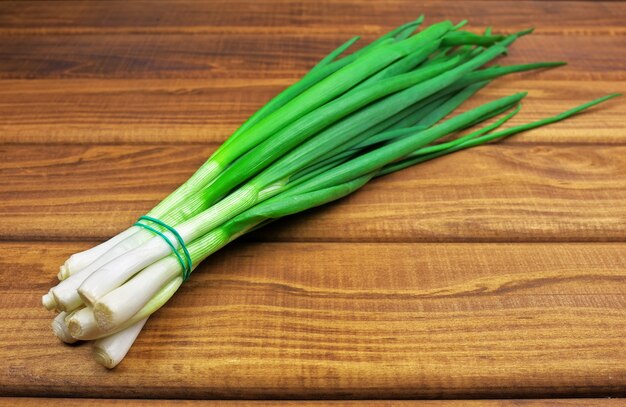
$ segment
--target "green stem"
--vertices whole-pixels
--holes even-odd
[[[451,147],[430,153],[408,158],[399,162],[388,165],[381,171],[379,175],[384,175],[390,173],[445,155],[461,150],[481,145],[493,140],[505,138],[519,133],[563,120],[582,111],[613,98],[622,94],[614,93],[573,108],[554,116],[514,127],[480,137],[475,137],[460,143],[456,143]]]

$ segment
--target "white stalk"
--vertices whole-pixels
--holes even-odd
[[[134,226],[127,229],[104,242],[87,250],[71,255],[60,268],[58,276],[61,281],[73,274],[85,268],[116,245],[140,230],[139,227]]]
[[[181,273],[181,266],[179,262],[176,258],[169,256],[154,263],[140,272],[126,283],[115,289],[110,292],[96,302],[93,308],[95,318],[100,328],[107,331],[115,328],[128,320],[134,315],[169,281]]]
[[[78,291],[85,303],[92,305],[114,289],[120,286],[142,269],[171,253],[171,248],[161,236],[155,236],[149,241],[117,258],[95,272],[83,282]],[[190,242],[208,232],[254,204],[258,196],[257,190],[251,186],[241,188],[211,207],[192,218],[175,227],[177,231],[185,242]],[[163,234],[172,242],[176,249],[180,247],[173,234],[167,232]]]
[[[168,244],[158,235],[142,245],[111,261],[88,277],[78,288],[78,293],[84,302],[89,305],[93,305],[101,298],[112,290],[120,286],[136,273],[141,270],[167,255],[171,250]],[[165,235],[175,244],[178,249],[178,244],[172,234],[168,232]]]
[[[58,280],[61,281],[62,281],[71,275],[71,274],[64,264],[59,267],[59,271],[57,275]]]
[[[67,312],[64,320],[66,325],[68,325],[70,318],[77,312],[85,308],[86,307],[82,306],[70,312]]]
[[[127,328],[116,333],[98,340],[94,342],[93,352],[96,361],[107,368],[111,369],[118,365],[126,355],[145,324],[148,318],[144,318]]]
[[[53,310],[57,308],[57,304],[55,299],[51,292],[49,292],[43,296],[42,297],[42,304],[48,311]]]
[[[150,236],[141,228],[136,226],[132,226],[108,240],[88,250],[74,254],[61,266],[57,276],[61,281],[78,272],[86,268],[97,260],[106,255],[104,263],[100,262],[101,266],[121,254],[118,250],[110,254],[111,249],[140,232],[144,232],[142,237],[136,240],[137,244],[131,247],[132,248],[146,241]],[[160,218],[159,214],[169,212],[179,204],[181,195],[190,195],[196,192],[213,180],[222,172],[222,166],[216,162],[209,160],[204,164],[183,184],[169,197],[162,201],[146,215]],[[176,193],[179,199],[167,199],[172,197]]]
[[[198,191],[208,183],[214,180],[222,171],[222,166],[218,163],[214,161],[208,160],[187,181],[149,212],[147,216],[159,217],[164,213],[168,213],[180,204],[182,197],[190,195]],[[132,226],[108,240],[90,249],[73,255],[61,266],[58,275],[59,280],[63,280],[70,276],[84,269],[120,243],[131,237],[142,229],[136,226]],[[107,262],[115,257],[107,256]],[[148,238],[144,238],[139,242],[142,243]],[[116,257],[122,253],[117,253]]]
[[[113,290],[97,301],[93,308],[96,321],[101,328],[107,330],[112,329],[128,320],[144,306],[167,282],[181,274],[182,268],[179,261],[174,256],[170,255],[145,268],[121,286]],[[204,259],[228,243],[232,238],[221,228],[216,228],[200,238],[193,241],[188,247],[194,262],[193,269]]]
[[[102,335],[104,332],[100,329],[95,320],[92,309],[90,307],[86,307],[74,313],[67,321],[67,326],[72,337],[85,340],[95,339],[98,335]]]
[[[82,270],[70,276],[51,289],[50,293],[54,296],[54,300],[56,307],[59,311],[70,311],[84,303],[80,297],[77,290],[88,277],[107,263],[139,245],[149,239],[153,234],[145,230],[140,230],[116,245],[106,253]]]
[[[140,320],[148,317],[166,303],[175,293],[182,283],[182,277],[176,277],[169,282],[153,297],[146,303],[144,307],[131,318],[124,323],[111,330],[105,330],[99,327],[95,319],[92,308],[88,307],[76,312],[67,322],[71,335],[77,339],[84,340],[90,340],[99,339],[116,333],[132,325]]]
[[[51,324],[51,327],[54,333],[62,342],[70,344],[78,340],[72,337],[69,331],[68,327],[65,322],[65,319],[68,314],[65,312],[61,312],[54,318]]]
[[[82,305],[82,301],[78,295],[77,290],[80,285],[88,275],[87,269],[77,273],[62,281],[56,286],[51,288],[49,293],[53,296],[54,303],[57,310],[69,312]]]

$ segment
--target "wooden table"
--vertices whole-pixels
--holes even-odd
[[[507,34],[534,25],[536,33],[515,43],[505,64],[557,59],[570,62],[565,68],[505,77],[488,87],[463,108],[524,89],[530,92],[521,114],[511,121],[516,124],[555,113],[610,92],[626,90],[626,2],[485,1],[442,2],[340,0],[320,2],[265,0],[261,1],[95,2],[0,1],[0,288],[0,395],[8,396],[118,398],[319,399],[620,397],[626,395],[626,103],[619,99],[564,122],[435,161],[375,181],[347,199],[274,224],[229,247],[205,262],[175,297],[150,320],[125,361],[112,372],[92,362],[89,346],[63,347],[49,331],[50,314],[40,307],[40,297],[55,281],[56,269],[68,256],[121,231],[183,181],[250,114],[345,39],[360,33],[367,41],[424,12],[428,21],[470,19],[469,29],[479,31],[490,25]],[[38,399],[4,399],[0,403],[38,405]],[[552,401],[553,405],[592,404],[588,401]],[[459,405],[514,405],[503,401]]]

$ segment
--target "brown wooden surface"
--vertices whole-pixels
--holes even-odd
[[[260,33],[243,35],[231,34],[117,34],[85,35],[81,34],[7,35],[12,40],[3,45],[0,79],[62,79],[71,78],[92,79],[96,78],[173,79],[281,79],[286,77],[294,80],[303,74],[323,56],[346,40],[351,35],[324,36]],[[591,78],[619,80],[626,79],[626,60],[617,56],[622,53],[624,35],[586,35],[582,41],[577,35],[560,36],[536,34],[517,43],[507,62],[512,64],[527,61],[567,61],[571,64],[567,69],[547,71],[541,78],[554,80]],[[591,59],[587,56],[602,50],[603,57]]]
[[[5,86],[0,88],[0,109],[3,119],[0,123],[3,141],[14,144],[114,144],[118,143],[159,144],[199,144],[220,143],[265,101],[291,83],[292,79],[206,79],[152,79],[138,80],[124,79],[2,80]],[[592,97],[618,91],[626,92],[626,81],[600,79],[591,81],[583,81],[574,77],[556,80],[544,78],[559,70],[545,70],[540,73],[517,74],[493,83],[461,107],[461,111],[523,89],[529,92],[523,110],[511,120],[510,124],[521,124],[555,114],[587,101]],[[611,109],[596,109],[548,128],[539,128],[507,140],[507,145],[522,143],[577,144],[626,144],[626,101],[615,100]],[[563,71],[570,71],[570,66],[558,68]]]
[[[265,33],[292,33],[335,37],[339,34],[372,36],[380,34],[385,30],[405,22],[408,16],[425,12],[432,21],[443,19],[462,20],[471,16],[473,24],[480,26],[493,25],[496,21],[503,30],[511,33],[534,25],[540,33],[560,35],[564,33],[603,33],[610,34],[625,33],[626,27],[621,26],[626,16],[626,5],[607,1],[588,2],[584,1],[497,1],[498,5],[494,6],[494,1],[448,2],[434,1],[422,1],[417,9],[413,0],[399,0],[379,2],[358,2],[351,0],[320,0],[315,3],[279,0],[265,0],[258,2],[243,0],[213,0],[210,7],[198,0],[178,0],[174,9],[168,1],[131,1],[118,0],[92,3],[87,7],[76,7],[73,1],[40,2],[36,1],[0,1],[0,28],[3,32],[36,34],[59,33],[83,33],[100,34],[104,32],[119,33],[225,33],[230,34]]]
[[[408,407],[535,407],[539,406],[552,407],[585,407],[624,406],[625,399],[568,399],[512,400],[415,400],[411,401],[401,400],[318,401],[260,401],[200,400],[157,400],[97,399],[39,398],[0,398],[0,406],[39,406],[43,404],[47,406],[62,406],[66,407],[83,406],[91,407],[96,406],[130,406],[137,407],[152,406],[203,407],[207,406],[230,407],[290,407],[294,406],[303,407],[352,407],[356,406],[375,407],[387,407],[391,406]]]
[[[230,246],[207,261],[172,300],[150,320],[126,360],[111,372],[92,362],[89,345],[70,347],[57,344],[48,329],[50,314],[39,306],[40,296],[54,281],[50,264],[60,264],[68,254],[89,246],[83,243],[23,242],[0,245],[5,257],[0,266],[22,277],[0,280],[0,306],[12,310],[2,313],[3,372],[1,377],[5,393],[21,395],[210,398],[263,398],[424,397],[484,397],[496,394],[518,397],[543,394],[556,395],[597,396],[620,393],[624,387],[623,363],[626,296],[624,277],[626,244],[556,244],[268,243],[248,242]]]
[[[501,78],[463,108],[523,89],[531,92],[514,124],[533,120],[613,91],[626,91],[626,4],[622,2],[494,2],[335,1],[313,2],[263,0],[252,2],[80,2],[0,1],[0,254],[0,396],[139,398],[482,398],[601,397],[626,395],[626,103],[620,99],[571,120],[439,160],[373,182],[352,197],[262,229],[209,259],[165,308],[152,317],[125,361],[112,372],[93,363],[88,346],[60,346],[49,331],[50,315],[40,307],[40,297],[54,282],[57,266],[69,255],[123,229],[186,178],[242,120],[346,38],[361,33],[368,40],[423,11],[429,20],[468,18],[477,32],[489,24],[508,32],[535,25],[537,33],[516,43],[504,63],[566,59],[568,67]],[[507,401],[457,401],[448,405],[594,405],[581,400]],[[0,404],[52,403],[50,399],[0,399]],[[620,405],[624,400],[597,400],[597,405]],[[59,400],[66,406],[84,401]]]
[[[384,241],[388,242],[451,241],[623,241],[626,225],[626,145],[501,144],[449,156],[374,181],[360,192],[338,202],[313,210],[309,214],[285,219],[255,233],[255,239],[275,241]],[[132,223],[139,213],[152,206],[187,178],[213,151],[214,146],[120,145],[13,145],[0,147],[7,157],[0,166],[8,181],[0,186],[0,213],[3,217],[4,240],[62,240],[105,239]]]

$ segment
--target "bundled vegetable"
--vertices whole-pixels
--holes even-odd
[[[352,54],[340,57],[358,38],[351,39],[324,58],[299,81],[274,98],[252,116],[183,184],[131,227],[98,246],[70,257],[59,270],[60,283],[43,296],[43,306],[60,311],[51,326],[61,341],[95,340],[95,358],[110,369],[123,359],[149,317],[169,300],[200,262],[233,240],[276,219],[336,200],[357,190],[372,179],[437,157],[480,145],[563,119],[615,96],[609,95],[547,119],[502,130],[496,130],[519,111],[525,92],[510,95],[446,119],[465,101],[495,78],[512,73],[559,66],[563,62],[546,62],[522,65],[482,67],[505,53],[511,44],[530,30],[507,36],[473,34],[448,21],[440,22],[413,34],[422,21],[421,17],[415,21],[401,26]],[[479,126],[466,134],[452,139],[448,136]],[[500,115],[504,116],[482,127],[478,125]]]

